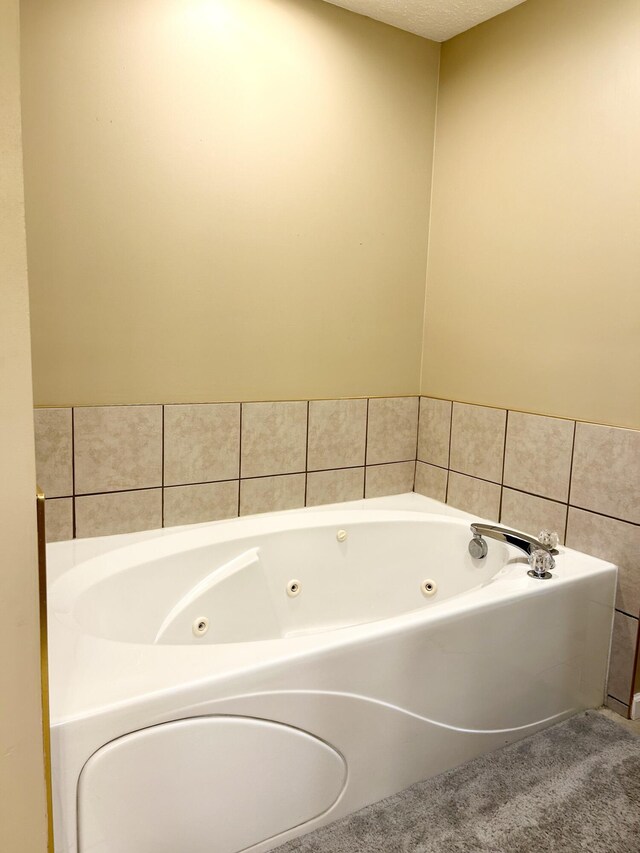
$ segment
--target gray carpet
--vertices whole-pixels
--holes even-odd
[[[596,712],[587,712],[517,743],[416,785],[347,817],[277,848],[278,853],[465,853],[606,853],[640,853],[640,738]]]

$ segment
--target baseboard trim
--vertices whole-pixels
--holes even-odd
[[[640,719],[640,693],[636,693],[633,698],[630,708],[630,720],[636,720]]]

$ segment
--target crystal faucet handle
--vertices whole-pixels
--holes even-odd
[[[553,532],[546,529],[540,531],[538,538],[540,543],[547,546],[551,549],[557,549],[559,542],[559,536],[557,532]]]
[[[550,572],[555,566],[555,561],[553,557],[548,551],[541,549],[535,549],[529,556],[528,561],[531,568],[528,572],[528,576],[540,579],[547,579],[551,578]]]

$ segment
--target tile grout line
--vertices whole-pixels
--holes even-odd
[[[453,409],[454,405],[453,401],[448,401],[450,405],[449,434],[447,466],[447,472],[445,494],[445,505],[448,501],[451,467],[451,450],[452,442],[453,420]]]
[[[238,450],[238,488],[237,511],[237,517],[240,518],[241,485],[242,451],[242,440],[243,418],[243,404],[242,401],[239,405],[239,427]]]
[[[319,468],[309,469],[307,473],[321,473],[331,471],[354,470],[366,467],[362,464],[356,465],[340,466],[325,468]],[[384,465],[399,464],[405,462],[410,462],[414,460],[410,459],[406,460],[404,459],[391,462],[380,463],[376,463],[376,465]],[[267,475],[260,475],[260,477],[248,478],[242,478],[245,479],[256,479],[261,477],[276,476],[281,476],[284,474],[269,474]],[[288,473],[304,473],[304,471],[295,471],[293,472],[285,472]],[[368,466],[372,468],[376,466]]]
[[[309,445],[309,430],[310,408],[310,401],[306,400],[306,428],[305,451],[305,467],[304,500],[303,506],[306,507],[307,505],[308,477],[308,467]]]
[[[228,478],[220,480],[215,480],[168,484],[165,489],[180,488],[191,486],[211,485],[219,483],[240,482],[251,480],[260,480],[272,478],[305,475],[305,470],[294,471],[268,474],[242,478]],[[321,473],[337,471],[354,471],[360,469],[364,470],[368,467],[384,467],[401,464],[408,464],[413,463],[414,459],[403,459],[390,462],[379,463],[369,466],[360,465],[354,466],[346,466],[335,468],[315,469],[307,473]],[[106,495],[127,494],[127,493],[158,490],[163,488],[160,484],[152,486],[137,487],[96,492],[80,493],[77,497],[90,497]],[[73,495],[59,495],[49,500],[68,499]]]
[[[122,489],[111,490],[99,492],[81,493],[75,496],[79,498],[102,496],[127,494],[136,492],[157,491],[162,490],[163,486],[159,485],[154,486],[138,487]],[[193,484],[189,483],[183,485],[204,485],[204,483],[199,483]]]
[[[533,492],[529,492],[523,489],[522,489],[508,485],[503,485],[504,490],[512,491],[546,501],[557,504],[563,507],[568,507],[567,501],[563,501]]]
[[[509,421],[509,411],[507,408],[505,416],[505,420],[503,448],[503,453],[501,473],[500,484],[500,493],[498,515],[498,522],[501,523],[503,504],[504,480],[506,461],[506,450]]]
[[[569,507],[580,511],[585,512],[622,523],[627,524],[633,527],[640,527],[640,522],[635,522],[622,518],[593,510],[586,507],[570,504]]]
[[[640,617],[626,611],[614,605],[614,610],[619,613],[625,616],[634,620],[640,624]]]
[[[415,459],[414,464],[414,468],[412,490],[415,493],[416,480],[417,476],[418,448],[419,443],[420,425],[421,403],[422,397],[418,396],[417,420],[416,427]]]
[[[405,458],[401,459],[396,459],[384,462],[380,462],[372,463],[365,467],[369,468],[378,467],[401,464],[411,463],[415,461],[413,458]],[[344,470],[344,468],[338,468],[336,469],[317,469],[320,470]],[[345,466],[348,468],[362,467],[364,466]]]
[[[573,468],[575,448],[577,428],[577,421],[574,421],[569,472],[569,486],[567,496],[567,505],[565,523],[565,542],[567,542],[569,530],[569,511],[571,504],[571,495],[573,475]]]
[[[496,481],[488,480],[485,478],[479,477],[454,469],[449,469],[450,473],[455,473],[461,476],[487,483],[501,487],[501,483]]]
[[[76,483],[75,460],[75,408],[72,406],[71,413],[71,419],[72,459],[72,537],[74,540],[77,536],[76,501]]]
[[[161,501],[161,528],[165,528],[165,407],[163,403],[162,407],[161,420],[161,480],[162,484]]]
[[[363,500],[366,496],[367,480],[368,454],[369,416],[370,399],[367,397],[366,412],[365,443],[364,464],[363,493]]]

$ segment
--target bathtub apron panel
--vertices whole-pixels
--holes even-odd
[[[180,849],[192,853],[235,853],[316,818],[335,804],[345,786],[346,766],[340,754],[317,738],[293,728],[257,719],[227,716],[195,718],[151,727],[119,738],[94,753],[81,773],[78,791],[79,853],[174,853]]]

